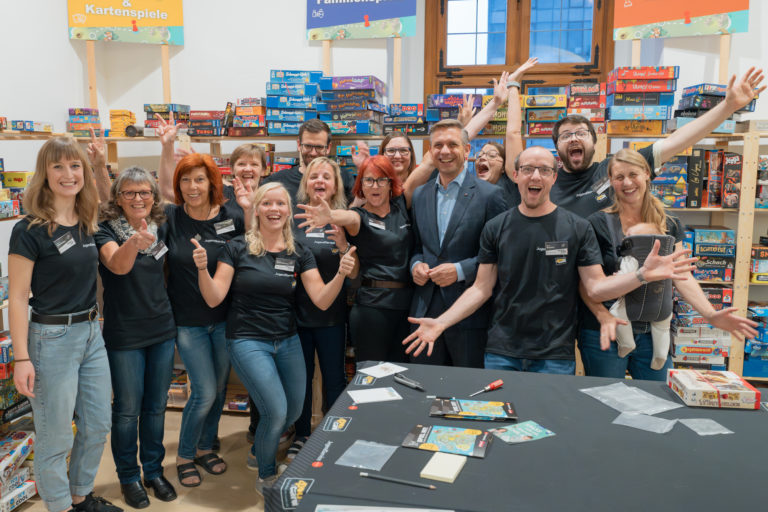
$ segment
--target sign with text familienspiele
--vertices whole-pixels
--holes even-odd
[[[183,45],[183,0],[68,0],[68,22],[70,39],[126,42],[152,44]]]
[[[416,35],[416,0],[307,0],[307,39],[313,40],[357,39],[401,37]]]

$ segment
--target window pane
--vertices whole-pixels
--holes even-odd
[[[447,23],[447,34],[460,33],[475,33],[477,30],[477,0],[448,0]]]
[[[530,40],[530,56],[539,58],[541,63],[562,63],[585,62],[591,61],[593,14],[593,0],[532,0],[531,7],[531,19],[537,21],[531,25]]]
[[[476,49],[475,44],[476,34],[470,34],[466,35],[447,35],[447,61],[446,65],[450,66],[455,65],[475,64]]]
[[[504,64],[506,60],[506,32],[507,4],[506,0],[447,0],[447,52],[446,65],[473,65]]]

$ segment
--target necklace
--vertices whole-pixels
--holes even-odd
[[[210,202],[209,205],[208,211],[206,215],[203,219],[195,219],[195,217],[191,214],[187,204],[185,202],[184,205],[184,210],[187,215],[195,220],[203,220],[205,221],[209,219],[212,209],[213,206]]]

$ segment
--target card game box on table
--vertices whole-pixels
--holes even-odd
[[[676,370],[672,369],[667,374],[667,384],[671,390],[681,398],[686,405],[693,406],[724,408],[759,409],[761,393],[746,381],[735,373],[726,371],[718,371]]]

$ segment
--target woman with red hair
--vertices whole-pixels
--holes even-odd
[[[244,211],[233,201],[225,201],[220,170],[208,154],[190,154],[178,162],[173,177],[174,204],[166,206],[167,226],[164,239],[168,249],[168,292],[177,328],[176,344],[191,381],[191,394],[183,412],[177,458],[177,471],[181,485],[191,487],[199,485],[201,480],[196,464],[212,474],[220,474],[226,471],[226,464],[212,449],[222,411],[227,380],[230,370],[230,362],[226,347],[225,329],[227,309],[226,301],[214,308],[208,306],[202,296],[198,284],[198,270],[192,258],[193,245],[191,239],[196,240],[207,252],[210,273],[215,272],[216,261],[229,240],[245,233]]]
[[[414,241],[408,209],[415,189],[426,181],[429,172],[413,172],[403,184],[389,159],[381,154],[366,159],[361,165],[353,190],[355,197],[366,200],[364,206],[345,210],[337,209],[331,210],[327,202],[321,201],[320,206],[298,205],[306,212],[295,216],[305,220],[298,228],[316,229],[331,224],[343,226],[350,236],[350,243],[356,245],[363,285],[358,289],[355,303],[350,314],[350,332],[357,360],[391,361],[402,362],[407,361],[403,348],[399,343],[400,336],[407,336],[409,330],[408,317],[412,293],[409,263]]]

